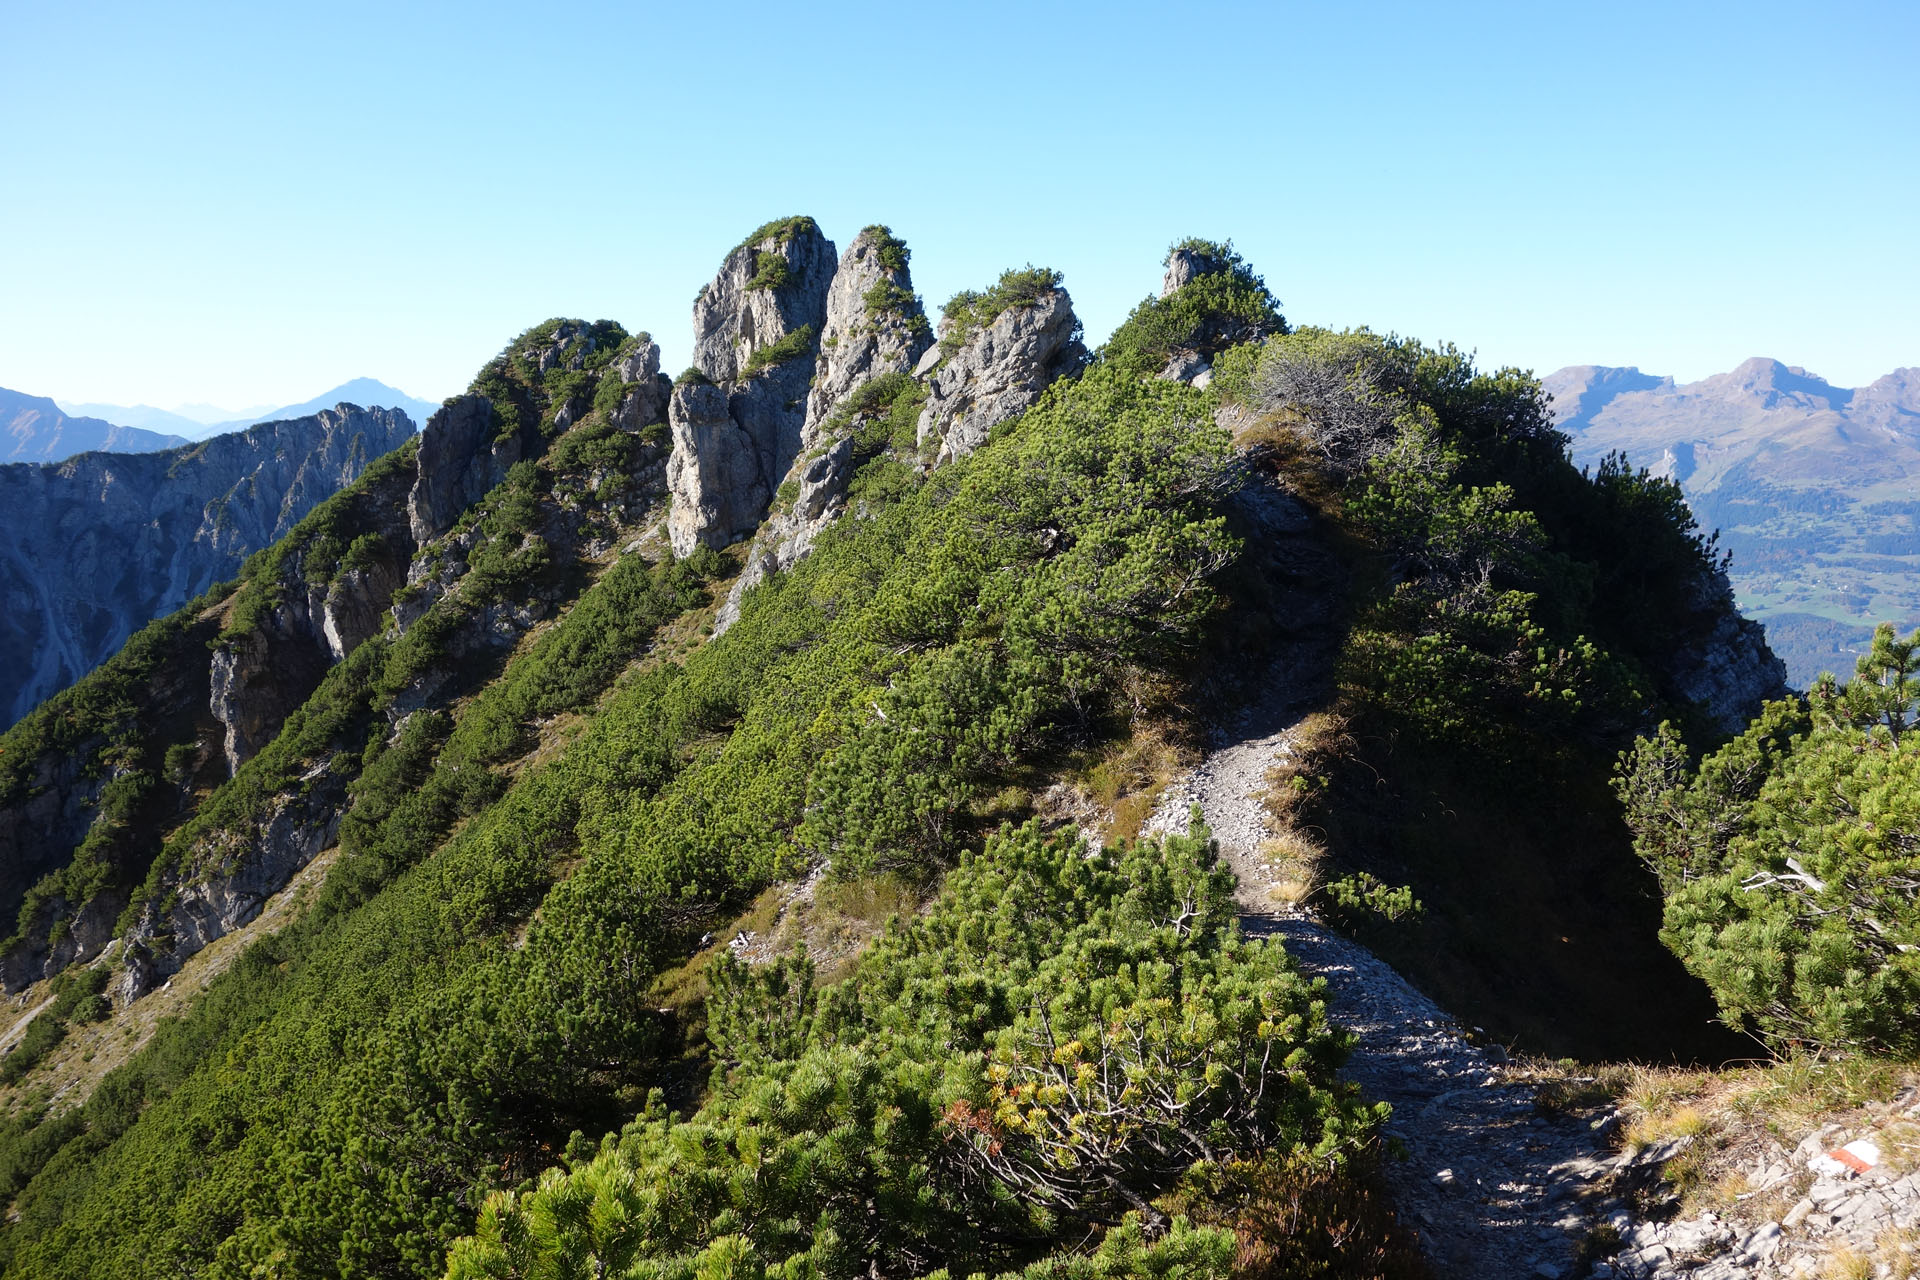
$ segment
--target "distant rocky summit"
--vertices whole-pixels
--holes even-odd
[[[0,712],[10,724],[112,655],[137,629],[233,574],[247,556],[279,539],[316,505],[349,483],[372,461],[412,436],[415,424],[403,412],[343,406],[302,418],[263,425],[189,446],[142,454],[87,453],[55,465],[19,464],[0,467],[0,691]]]
[[[1720,530],[1720,546],[1732,552],[1731,582],[1744,611],[1766,624],[1772,646],[1787,662],[1790,682],[1804,688],[1825,669],[1846,676],[1876,621],[1892,621],[1905,630],[1920,620],[1920,368],[1902,368],[1858,389],[1835,387],[1806,369],[1756,357],[1725,373],[1683,385],[1630,367],[1569,366],[1542,378],[1559,427],[1571,436],[1575,463],[1595,467],[1611,452],[1679,483],[1703,528]]]
[[[97,418],[68,416],[50,399],[0,388],[0,462],[57,462],[84,452],[146,453],[172,448],[188,443],[185,437],[118,425]]]

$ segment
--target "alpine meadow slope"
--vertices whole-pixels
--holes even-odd
[[[1660,974],[1633,1051],[1712,1060],[1711,993],[1660,945],[1658,895],[1608,786],[1616,756],[1664,720],[1717,743],[1783,690],[1779,668],[1670,481],[1618,467],[1576,471],[1533,378],[1478,370],[1457,348],[1289,325],[1263,279],[1226,243],[1174,245],[1163,281],[1101,350],[1087,350],[1061,275],[1030,265],[958,295],[930,322],[899,236],[872,225],[840,252],[811,218],[785,217],[746,236],[694,302],[694,366],[669,379],[653,339],[610,320],[551,319],[517,336],[424,426],[261,551],[0,737],[0,883],[17,923],[0,956],[13,1021],[0,1034],[0,1176],[10,1197],[0,1267],[13,1276],[1423,1276],[1429,1263],[1377,1178],[1385,1110],[1338,1074],[1351,1040],[1278,940],[1241,933],[1231,873],[1204,828],[1138,835],[1209,721],[1258,696],[1280,657],[1307,645],[1327,658],[1311,707],[1330,726],[1269,803],[1315,833],[1330,902],[1350,889],[1344,924],[1450,1006],[1512,1041],[1547,1051],[1618,1028],[1617,989],[1568,957],[1528,964],[1544,933],[1604,932],[1624,974]],[[1392,913],[1394,886],[1410,886],[1425,914]]]

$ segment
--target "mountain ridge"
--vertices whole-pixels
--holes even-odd
[[[1683,384],[1630,367],[1568,366],[1540,380],[1553,399],[1556,423],[1570,434],[1575,463],[1593,467],[1612,451],[1680,483],[1703,526],[1721,531],[1721,544],[1733,554],[1732,581],[1744,609],[1771,627],[1797,686],[1807,687],[1824,669],[1845,673],[1881,619],[1907,628],[1920,623],[1920,527],[1914,523],[1920,497],[1920,368],[1898,368],[1859,388],[1838,388],[1800,367],[1757,356],[1726,372]]]
[[[9,724],[111,655],[131,634],[236,570],[247,554],[269,544],[351,477],[414,431],[406,415],[345,406],[308,417],[269,424],[162,451],[136,454],[84,453],[57,463],[0,465],[0,595],[10,603],[0,629],[0,708]]]
[[[241,430],[266,422],[304,417],[342,403],[404,410],[415,422],[424,422],[439,405],[435,402],[420,400],[374,378],[358,377],[303,401],[227,417],[228,411],[221,410],[211,419],[186,415],[146,405],[125,406],[76,402],[63,406],[66,412],[87,415],[150,430],[157,424],[163,425],[183,443]],[[206,412],[213,406],[190,406]]]
[[[84,452],[101,451],[128,453],[155,452],[189,443],[184,436],[159,433],[88,417],[67,415],[51,399],[0,388],[0,441],[5,442],[6,452],[0,459],[0,464],[22,462],[57,462]]]
[[[1619,470],[1584,477],[1566,462],[1538,384],[1513,370],[1477,370],[1458,348],[1294,327],[1231,245],[1186,241],[1125,325],[1089,352],[1061,276],[1043,267],[961,292],[929,323],[905,245],[883,226],[862,229],[843,254],[808,217],[753,231],[725,260],[694,307],[696,367],[669,379],[655,343],[613,321],[552,319],[517,335],[416,438],[368,466],[224,583],[151,626],[0,740],[0,857],[14,934],[0,947],[0,979],[17,995],[0,1063],[0,1265],[10,1275],[90,1277],[138,1270],[462,1278],[596,1270],[729,1275],[1225,1275],[1248,1248],[1336,1274],[1415,1276],[1417,1243],[1381,1204],[1385,1113],[1340,1083],[1345,1037],[1281,943],[1242,933],[1232,873],[1202,826],[1151,830],[1206,740],[1271,691],[1299,715],[1283,752],[1243,773],[1233,855],[1282,862],[1347,928],[1380,930],[1457,1007],[1548,1051],[1633,1026],[1649,1054],[1706,1052],[1704,990],[1681,975],[1610,1001],[1635,965],[1673,967],[1604,779],[1622,745],[1650,716],[1716,741],[1780,689],[1779,669],[1668,485]],[[247,941],[202,987],[186,967],[238,934]],[[1580,963],[1569,933],[1604,937],[1616,977]],[[1558,1227],[1541,1253],[1571,1264],[1579,1241]]]

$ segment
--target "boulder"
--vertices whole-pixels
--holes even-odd
[[[1030,304],[1008,308],[985,327],[969,333],[929,377],[929,398],[917,425],[922,445],[938,439],[940,462],[966,455],[984,443],[991,428],[1025,411],[1055,379],[1079,371],[1088,358],[1067,291],[1055,287]]]

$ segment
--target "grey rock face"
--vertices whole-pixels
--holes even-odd
[[[446,531],[466,508],[498,484],[522,454],[517,435],[495,441],[496,419],[492,402],[483,395],[463,395],[450,401],[430,418],[421,436],[414,487],[407,500],[413,539],[421,544]]]
[[[828,295],[824,336],[806,412],[801,455],[794,460],[779,488],[796,487],[796,498],[787,510],[772,515],[760,529],[743,570],[716,618],[716,631],[723,631],[737,619],[741,597],[768,574],[790,568],[810,551],[817,536],[840,514],[855,465],[851,440],[825,440],[835,407],[867,381],[889,373],[910,373],[933,346],[931,332],[912,284],[904,247],[884,227],[865,228],[841,259]]]
[[[764,580],[768,574],[788,569],[809,553],[818,535],[841,514],[854,467],[852,439],[844,437],[824,451],[796,462],[798,489],[792,508],[767,520],[749,553],[747,563],[716,616],[715,635],[722,633],[738,619],[741,599],[746,591]]]
[[[666,420],[672,383],[662,375],[660,368],[661,351],[658,345],[648,335],[640,335],[630,345],[630,349],[614,361],[609,370],[626,388],[611,416],[614,425],[625,431],[635,431]]]
[[[809,324],[819,333],[826,320],[826,297],[837,263],[834,247],[808,219],[785,236],[777,234],[739,246],[727,257],[713,281],[701,291],[693,310],[695,336],[693,365],[716,384],[739,380],[753,355]],[[776,268],[777,283],[757,286],[754,281],[767,278],[760,268],[761,254],[779,259],[785,270]]]
[[[42,928],[32,929],[20,945],[0,956],[0,988],[11,994],[42,978],[56,973],[74,963],[83,963],[98,955],[113,939],[115,925],[127,901],[125,893],[109,891],[91,898],[67,918],[67,928],[56,941]]]
[[[928,401],[917,426],[922,445],[938,438],[941,462],[968,454],[985,442],[992,427],[1025,411],[1055,379],[1078,371],[1088,359],[1068,293],[1057,287],[1032,304],[1010,308],[984,328],[974,332],[930,376]]]
[[[733,251],[694,304],[695,367],[716,386],[676,388],[667,412],[674,443],[666,475],[674,504],[668,527],[676,554],[687,555],[696,545],[723,546],[751,533],[765,513],[776,481],[801,451],[809,388],[837,259],[832,245],[809,219],[797,219]],[[763,353],[806,330],[813,340],[779,362],[768,362]]]
[[[185,961],[209,943],[256,918],[266,901],[335,840],[341,813],[346,808],[349,773],[323,761],[244,832],[218,832],[219,847],[191,850],[187,857],[215,864],[205,874],[180,876],[166,897],[150,902],[125,936],[129,957],[126,980],[116,994],[123,1002],[136,998],[177,971]]]
[[[725,546],[754,529],[772,497],[755,440],[730,416],[727,393],[712,384],[689,383],[674,387],[668,412],[674,445],[667,466],[667,482],[674,499],[668,521],[669,540],[677,557],[689,555],[700,545]]]
[[[807,407],[806,430],[811,435],[839,402],[862,383],[887,372],[911,372],[934,342],[904,259],[904,250],[883,227],[863,230],[841,259],[828,294],[821,356]],[[898,265],[890,266],[883,259],[898,255]],[[802,445],[810,448],[815,440],[806,437]]]
[[[236,572],[244,557],[278,539],[320,502],[357,478],[368,463],[406,441],[415,425],[399,411],[342,406],[310,417],[261,425],[180,449],[148,454],[85,454],[56,465],[0,465],[0,718],[9,724],[116,652],[133,631]]]
[[[224,752],[231,773],[278,735],[288,715],[308,698],[332,666],[385,626],[385,616],[415,548],[409,525],[409,501],[420,489],[418,462],[413,476],[397,468],[351,495],[352,509],[371,522],[377,548],[356,567],[308,564],[306,548],[292,549],[282,563],[276,589],[278,602],[250,632],[220,641],[211,658],[209,710],[224,729]]]
[[[1169,253],[1161,289],[1161,297],[1166,297],[1198,276],[1216,273],[1224,269],[1226,264],[1211,256],[1188,248],[1176,248]]]
[[[344,570],[332,583],[321,609],[321,632],[333,661],[341,661],[362,643],[383,629],[387,612],[394,594],[404,582],[404,572],[383,561],[377,561],[365,568]]]
[[[314,642],[320,628],[306,599],[285,603],[271,613],[263,627],[226,643],[213,652],[210,669],[210,710],[225,727],[225,751],[230,772],[234,772],[276,736],[287,717],[316,687],[330,664],[328,650]]]
[[[1724,572],[1702,576],[1695,589],[1695,627],[1686,642],[1675,652],[1664,673],[1676,692],[1699,707],[1722,733],[1733,734],[1743,729],[1765,701],[1786,696],[1787,667],[1768,646],[1763,625],[1740,615]]]

